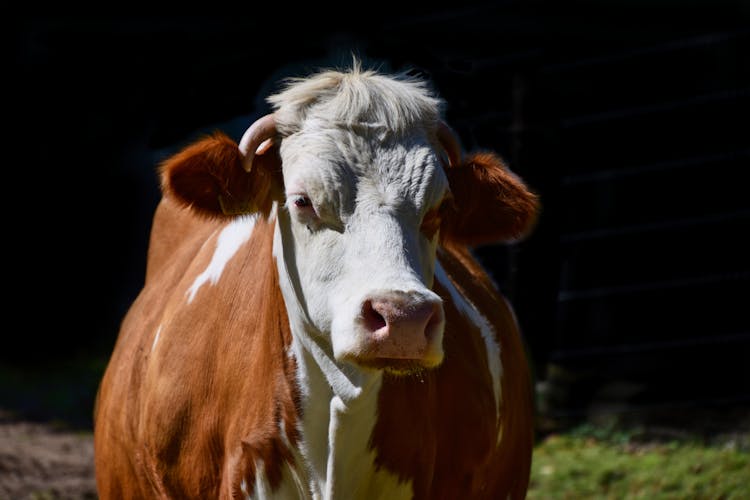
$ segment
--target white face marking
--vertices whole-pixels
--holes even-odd
[[[363,304],[371,297],[398,292],[418,301],[441,301],[430,289],[433,278],[437,237],[433,234],[429,239],[420,230],[423,216],[441,202],[448,188],[447,181],[438,157],[425,136],[418,134],[385,143],[358,135],[347,129],[331,128],[285,138],[281,149],[291,234],[294,261],[285,264],[297,274],[295,281],[311,321],[318,332],[329,336],[337,360],[363,351],[365,333],[361,325]],[[441,333],[434,343],[443,341]]]
[[[435,276],[438,281],[449,293],[456,308],[464,315],[475,325],[479,328],[486,347],[487,361],[492,380],[496,406],[497,418],[499,422],[499,411],[501,399],[501,385],[502,369],[500,355],[500,347],[495,337],[495,333],[493,328],[488,321],[466,297],[458,291],[438,261],[436,267]]]
[[[211,260],[207,267],[202,273],[197,276],[195,280],[186,293],[188,297],[187,302],[191,303],[195,297],[199,289],[208,281],[212,286],[218,282],[226,265],[244,243],[248,241],[252,233],[257,218],[257,214],[254,215],[238,217],[230,222],[221,232],[218,237],[215,250]]]

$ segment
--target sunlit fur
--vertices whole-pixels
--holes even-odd
[[[313,116],[323,122],[353,128],[380,127],[385,131],[399,135],[408,135],[416,129],[434,128],[440,116],[443,101],[432,93],[424,81],[402,75],[393,76],[380,74],[371,70],[363,70],[357,61],[349,71],[324,71],[310,77],[287,79],[285,90],[267,99],[275,107],[277,128],[282,136],[288,136],[300,131],[306,125],[311,125],[308,120]]]

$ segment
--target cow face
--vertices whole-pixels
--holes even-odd
[[[448,182],[436,150],[426,134],[421,129],[405,137],[387,137],[387,132],[372,130],[362,133],[343,126],[299,132],[288,137],[281,144],[285,197],[284,208],[292,237],[294,262],[286,262],[295,268],[301,293],[310,319],[317,330],[329,334],[334,357],[364,366],[401,371],[437,366],[443,359],[442,338],[444,319],[441,299],[431,290],[438,242],[437,213],[448,193]]]
[[[305,332],[327,344],[335,358],[355,365],[401,373],[437,366],[443,359],[442,336],[444,321],[441,299],[431,290],[438,244],[475,245],[521,238],[534,225],[538,200],[495,154],[483,152],[461,159],[456,140],[447,140],[439,116],[439,102],[420,84],[353,69],[350,73],[328,72],[293,83],[285,91],[269,99],[277,111],[253,123],[238,145],[220,133],[201,140],[162,164],[162,184],[164,192],[201,213],[216,216],[259,211],[268,217],[276,201],[281,250],[276,249],[283,282],[288,275],[290,283],[284,291],[285,299],[300,305]]]

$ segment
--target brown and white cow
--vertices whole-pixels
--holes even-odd
[[[161,170],[163,197],[154,215],[144,287],[126,316],[99,391],[95,416],[96,477],[100,498],[225,498],[406,499],[523,498],[528,484],[533,439],[532,402],[527,360],[512,309],[470,254],[470,246],[521,238],[531,229],[537,212],[537,197],[490,152],[462,156],[458,142],[441,119],[442,103],[421,81],[362,69],[356,64],[348,71],[326,71],[287,83],[282,92],[268,98],[275,111],[251,125],[238,145],[220,132],[199,140],[163,163]]]

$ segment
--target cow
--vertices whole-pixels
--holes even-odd
[[[143,287],[126,314],[98,390],[94,414],[95,470],[100,498],[162,498],[467,499],[524,498],[528,487],[534,436],[531,380],[524,342],[511,305],[472,252],[477,246],[520,241],[533,231],[540,205],[539,196],[492,150],[463,151],[459,138],[444,119],[445,103],[425,78],[353,64],[346,68],[319,69],[304,77],[286,79],[268,100],[271,111],[251,124],[238,143],[220,130],[196,138],[157,166],[162,195],[153,217]]]

